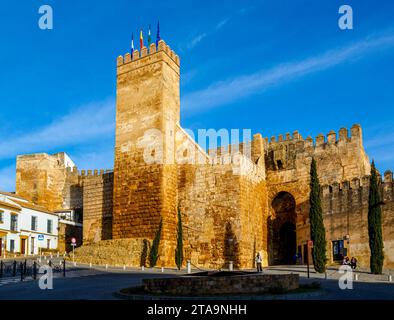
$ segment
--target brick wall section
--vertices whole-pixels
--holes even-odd
[[[86,176],[84,176],[83,183],[83,206],[84,210],[83,229],[83,240],[84,244],[112,238],[112,224],[113,202],[113,173],[100,171],[100,173],[96,170],[92,176],[91,172]]]

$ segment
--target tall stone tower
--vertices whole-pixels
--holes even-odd
[[[151,44],[149,50],[145,46],[140,52],[136,49],[132,55],[128,54],[118,57],[117,64],[116,140],[115,151],[114,186],[113,238],[140,238],[153,239],[162,220],[162,229],[160,247],[161,252],[160,256],[167,260],[159,262],[169,266],[174,264],[174,256],[176,233],[177,181],[177,168],[174,162],[175,150],[175,129],[180,117],[180,90],[179,86],[180,74],[179,57],[166,45],[164,41],[160,41],[157,48],[155,44]]]

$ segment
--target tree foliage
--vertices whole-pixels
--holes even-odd
[[[370,265],[371,273],[376,274],[382,274],[383,265],[384,259],[383,244],[382,231],[382,212],[381,207],[382,203],[381,196],[379,190],[379,183],[375,166],[374,162],[372,162],[371,171],[369,191],[368,214],[368,232],[369,236],[370,258]]]
[[[310,223],[311,239],[313,242],[313,248],[312,255],[314,267],[317,272],[322,273],[326,272],[326,246],[325,229],[323,219],[323,214],[321,200],[321,196],[320,185],[318,176],[317,171],[317,167],[315,159],[312,159],[310,174],[310,213],[309,211]]]
[[[179,207],[178,209],[178,215],[177,234],[177,245],[175,251],[175,261],[178,268],[178,270],[180,270],[182,266],[183,260],[183,230],[181,213]]]
[[[152,267],[156,266],[157,261],[159,257],[159,248],[161,236],[162,225],[162,221],[161,219],[158,230],[156,232],[155,237],[153,240],[149,256],[149,261],[150,267]]]

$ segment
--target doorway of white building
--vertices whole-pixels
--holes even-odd
[[[20,252],[23,256],[24,255],[27,253],[27,237],[25,236],[21,236],[20,239]]]

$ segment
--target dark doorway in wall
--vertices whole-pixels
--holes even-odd
[[[279,234],[280,247],[278,254],[278,262],[282,264],[294,264],[293,258],[296,253],[296,227],[294,223],[286,222],[281,226]]]
[[[279,192],[273,200],[271,204],[273,212],[268,221],[268,241],[269,245],[268,256],[270,265],[293,264],[297,248],[296,233],[296,212],[295,214],[296,203],[294,198],[289,192]]]

